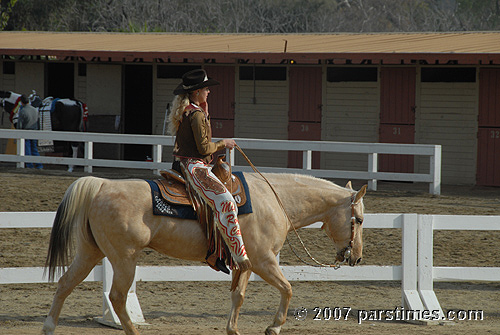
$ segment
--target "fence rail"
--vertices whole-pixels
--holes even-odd
[[[263,172],[279,172],[302,173],[324,178],[332,178],[368,180],[369,190],[377,190],[377,180],[424,182],[429,184],[429,193],[440,194],[441,188],[441,145],[407,144],[346,142],[282,140],[236,138],[238,145],[244,150],[248,149],[288,151],[303,151],[303,169],[294,169],[258,166],[259,170]],[[17,139],[17,155],[0,154],[0,161],[7,162],[15,162],[19,168],[23,168],[26,162],[84,166],[84,171],[91,173],[93,167],[110,167],[144,169],[150,169],[157,173],[162,169],[170,168],[169,164],[162,162],[162,146],[174,146],[174,136],[116,134],[39,131],[0,129],[0,139]],[[36,157],[25,157],[24,144],[25,139],[38,139],[79,142],[84,142],[84,158],[50,157],[46,156]],[[152,162],[146,162],[104,159],[93,159],[93,143],[135,144],[152,145]],[[312,169],[312,152],[357,153],[367,155],[368,171],[325,170]],[[378,154],[412,155],[425,156],[429,157],[429,173],[404,173],[382,172],[378,171]],[[252,170],[249,166],[234,166],[234,151],[230,151],[228,156],[235,169],[247,172]]]
[[[365,214],[364,227],[368,229],[375,228],[392,229],[397,228],[402,229],[402,265],[392,266],[362,266],[352,267],[344,266],[337,270],[330,268],[319,268],[307,266],[280,266],[284,274],[289,281],[401,281],[402,303],[404,308],[415,310],[436,310],[444,317],[441,307],[433,289],[433,281],[500,281],[500,267],[433,267],[433,231],[437,229],[456,230],[500,230],[500,216],[472,216],[393,214]],[[137,266],[136,277],[128,296],[127,307],[134,323],[142,323],[144,320],[136,292],[136,281],[229,281],[231,277],[214,271],[207,266]],[[50,228],[56,212],[2,212],[0,216],[0,228]],[[108,260],[104,259],[103,264],[95,267],[84,281],[102,281],[104,302],[102,322],[109,325],[119,324],[118,318],[111,307],[109,298],[112,276],[112,268]],[[0,268],[0,284],[33,283],[43,283],[43,267],[19,267],[17,268]],[[320,228],[322,224],[316,223],[306,228]],[[253,273],[250,280],[261,280]]]

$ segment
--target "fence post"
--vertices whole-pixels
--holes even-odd
[[[423,305],[417,290],[417,214],[402,214],[402,276],[402,307],[408,310],[417,310],[422,311],[424,310]]]
[[[433,289],[433,215],[419,215],[418,218],[418,291],[422,301],[425,306],[426,310],[433,311],[438,311],[440,319],[445,316]]]
[[[232,168],[235,164],[235,153],[234,155],[235,150],[230,149],[226,149],[226,162],[228,162]]]
[[[109,297],[113,279],[113,273],[112,266],[108,259],[104,258],[102,262],[103,297],[103,314],[102,318],[98,318],[96,319],[99,323],[116,328],[121,328],[121,323],[113,308],[112,304]],[[133,324],[146,324],[136,293],[136,283],[135,278],[128,293],[126,304],[126,310]]]
[[[88,173],[92,173],[93,171],[93,167],[91,164],[91,162],[93,158],[93,142],[88,141],[90,142],[84,142],[84,157],[87,161],[86,165],[84,167],[84,171]]]
[[[162,160],[162,146],[158,144],[159,145],[153,145],[153,162],[158,163],[160,163]],[[153,169],[153,173],[158,175],[160,174],[160,170],[158,169]]]
[[[16,140],[17,150],[17,155],[21,157],[25,157],[25,139],[23,138],[19,138]],[[19,168],[24,168],[25,166],[25,162],[17,162],[16,167]]]
[[[303,166],[302,168],[306,170],[311,170],[312,168],[312,151],[310,150],[306,150],[304,151],[303,152]]]
[[[433,179],[433,180],[429,185],[429,193],[439,195],[441,190],[441,170],[442,158],[441,153],[442,155],[441,145],[434,145],[434,153],[430,157],[430,173]]]
[[[368,156],[368,172],[374,173],[378,172],[378,153],[370,153]],[[368,180],[368,189],[374,191],[378,190],[377,189],[377,179],[372,179]]]

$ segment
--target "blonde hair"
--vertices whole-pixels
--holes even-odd
[[[168,118],[169,123],[168,126],[168,132],[172,135],[176,135],[181,121],[183,116],[183,112],[190,102],[189,97],[189,92],[184,94],[180,94],[175,96],[172,102],[172,106]]]

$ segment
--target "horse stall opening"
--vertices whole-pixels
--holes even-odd
[[[152,134],[153,86],[153,70],[151,65],[125,65],[123,68],[124,74],[123,89],[123,119],[124,125],[123,132],[126,134]],[[148,157],[152,157],[152,151],[151,146],[139,144],[135,145],[123,145],[123,159],[128,160],[143,161],[148,159]]]
[[[55,98],[67,98],[74,99],[74,63],[48,63],[46,69],[46,80],[45,87],[46,96],[51,96]],[[71,156],[72,150],[69,142],[54,141],[54,154],[58,155]]]

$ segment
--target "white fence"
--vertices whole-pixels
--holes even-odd
[[[440,194],[441,182],[441,145],[402,144],[314,141],[249,139],[236,138],[238,145],[243,149],[294,151],[303,151],[303,169],[290,169],[266,167],[258,167],[261,172],[285,172],[308,174],[318,177],[347,179],[368,180],[369,190],[377,190],[377,180],[425,182],[429,184],[429,192],[433,194]],[[17,140],[17,155],[10,155],[0,154],[0,161],[7,162],[16,162],[18,167],[22,168],[26,162],[72,165],[83,165],[85,171],[91,173],[93,166],[104,167],[150,169],[157,173],[162,169],[170,168],[169,164],[162,162],[162,146],[173,146],[175,140],[172,136],[87,133],[37,131],[0,129],[0,138]],[[68,141],[84,142],[84,158],[51,157],[45,156],[35,158],[31,156],[26,158],[24,151],[24,139],[38,139]],[[145,162],[101,159],[93,159],[93,143],[140,144],[152,146],[152,162]],[[312,151],[323,152],[356,153],[367,155],[368,171],[353,171],[312,169]],[[378,154],[414,155],[430,157],[429,162],[429,173],[404,173],[378,172]],[[235,166],[235,170],[246,171],[251,171],[250,166]],[[234,166],[234,150],[229,156]]]
[[[364,228],[402,228],[402,266],[360,266],[354,267],[344,266],[337,270],[330,268],[319,268],[307,266],[281,266],[286,278],[291,281],[401,281],[402,303],[404,308],[414,310],[439,310],[440,316],[444,316],[438,300],[433,290],[433,281],[500,281],[500,267],[433,267],[433,230],[439,229],[456,230],[500,230],[500,216],[466,216],[399,214],[365,214]],[[216,272],[207,266],[137,266],[135,281],[229,281],[230,276]],[[0,212],[0,228],[51,228],[55,212]],[[111,287],[112,269],[106,258],[101,265],[94,268],[85,281],[103,281],[103,316],[101,322],[111,325],[120,323],[109,302],[109,291]],[[0,284],[35,283],[44,283],[42,267],[20,267],[18,268],[0,268]],[[144,319],[136,293],[136,283],[134,282],[128,297],[127,307],[134,323],[143,323]],[[320,223],[309,226],[308,228],[320,228]],[[258,276],[252,275],[251,280],[259,280]]]

